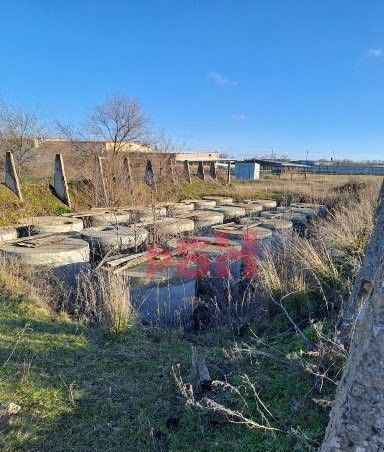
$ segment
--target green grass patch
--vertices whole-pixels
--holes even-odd
[[[0,438],[0,448],[5,451],[114,450],[150,451],[154,450],[185,451],[230,451],[235,448],[239,451],[272,451],[309,450],[319,444],[327,421],[327,412],[312,402],[312,378],[288,358],[289,354],[300,350],[301,344],[297,335],[280,320],[265,326],[264,336],[277,328],[267,345],[260,345],[253,336],[241,339],[225,328],[195,337],[206,356],[213,379],[226,380],[243,392],[248,407],[234,394],[214,390],[209,396],[231,408],[243,410],[248,415],[258,420],[258,414],[252,393],[244,386],[242,375],[247,374],[258,390],[262,399],[276,418],[270,422],[283,431],[274,434],[231,423],[219,427],[211,425],[212,414],[187,407],[175,384],[171,368],[179,363],[182,377],[196,386],[196,376],[191,369],[191,342],[178,332],[151,331],[149,335],[136,326],[117,340],[110,340],[101,329],[85,327],[49,313],[34,302],[22,296],[3,295],[0,300],[0,404],[13,402],[21,406],[21,412],[14,416]],[[235,344],[241,349],[248,345],[256,352],[254,356],[238,349]],[[303,444],[303,449],[297,449],[297,444]]]
[[[22,183],[21,188],[24,199],[22,203],[8,188],[0,184],[0,225],[8,225],[17,223],[20,219],[34,216],[51,215],[59,215],[68,212],[68,207],[64,204],[53,195],[48,185],[40,184],[36,184]]]

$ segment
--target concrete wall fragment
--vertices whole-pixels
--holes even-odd
[[[212,179],[216,180],[217,178],[216,165],[214,161],[211,161],[210,163],[210,167],[209,174]]]
[[[17,196],[18,196],[21,201],[23,201],[23,199],[20,187],[19,180],[15,165],[14,160],[13,154],[9,151],[6,152],[5,167],[5,185]]]
[[[190,184],[191,182],[190,165],[188,160],[185,160],[184,163],[184,173],[185,177]]]
[[[199,161],[198,166],[197,173],[197,177],[201,179],[201,180],[205,180],[205,175],[204,166],[202,161]]]
[[[147,160],[147,161],[144,178],[145,183],[153,190],[156,191],[156,183],[153,169],[151,160]]]
[[[54,191],[57,197],[65,204],[71,209],[71,203],[70,198],[67,181],[65,173],[63,158],[61,154],[56,154],[55,158],[54,177]]]

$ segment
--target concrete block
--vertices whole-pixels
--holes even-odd
[[[96,158],[96,169],[95,186],[97,199],[97,203],[102,205],[103,206],[107,206],[108,204],[108,199],[105,180],[103,168],[102,158],[98,155]]]
[[[14,227],[0,227],[0,243],[8,241],[16,240],[17,238],[17,229]]]
[[[84,229],[81,234],[82,238],[88,242],[91,248],[94,257],[101,257],[113,251],[119,252],[134,249],[144,244],[147,239],[149,234],[146,229],[142,228],[119,226],[100,226]]]
[[[205,173],[204,166],[202,161],[201,160],[198,164],[197,175],[197,177],[204,181],[205,179]]]
[[[38,235],[28,238],[6,243],[0,245],[0,255],[9,258],[15,259],[26,265],[39,268],[50,270],[61,280],[71,287],[75,284],[77,275],[88,268],[89,258],[89,247],[88,243],[82,240],[68,237],[64,235],[59,236],[43,234],[45,235]]]
[[[272,209],[276,208],[277,204],[278,203],[274,200],[268,199],[256,199],[254,200],[245,200],[242,202],[249,204],[258,204],[262,205],[263,209]]]
[[[215,212],[207,210],[194,210],[196,211],[186,212],[178,214],[178,217],[192,219],[195,223],[195,229],[198,230],[208,228],[213,225],[222,224],[224,220],[224,214],[220,212]]]
[[[224,196],[211,195],[209,196],[204,196],[203,199],[206,200],[211,201],[215,201],[216,203],[216,205],[220,205],[229,204],[233,202],[233,198],[228,197]]]
[[[84,224],[87,228],[87,226],[112,226],[131,223],[132,218],[132,214],[131,210],[104,210],[106,211],[94,212],[90,212],[89,216],[83,218]]]
[[[249,218],[240,218],[240,224],[247,224],[251,223],[264,228],[270,229],[273,231],[278,231],[289,230],[293,228],[293,224],[291,221],[283,219],[278,219],[258,218],[254,218],[250,220]]]
[[[54,179],[54,190],[57,197],[65,204],[71,209],[71,205],[67,181],[65,173],[63,158],[61,154],[56,154],[55,158]]]
[[[23,201],[23,199],[20,187],[19,180],[16,169],[13,154],[7,150],[6,154],[5,165],[5,185],[17,196],[18,196],[21,201]]]
[[[240,203],[233,203],[227,204],[231,207],[238,207],[242,208],[246,211],[246,215],[253,216],[258,215],[258,213],[262,211],[264,207],[260,204],[254,204],[244,203],[238,202]]]
[[[189,204],[194,204],[196,210],[199,210],[211,207],[215,207],[216,205],[216,201],[212,200],[198,199],[186,199],[179,202]]]
[[[140,222],[145,223],[151,223],[156,222],[158,218],[166,216],[167,212],[167,207],[158,205],[160,206],[146,207],[132,208],[131,214],[131,223],[136,223]]]
[[[156,183],[151,160],[147,160],[147,161],[144,178],[145,183],[153,190],[155,191],[157,190]]]
[[[191,183],[191,178],[189,162],[190,161],[186,160],[184,162],[184,173],[186,178],[189,183]]]
[[[222,237],[226,237],[230,240],[238,240],[243,241],[246,233],[250,232],[256,234],[257,241],[268,239],[272,238],[272,231],[266,228],[263,228],[256,225],[244,225],[232,223],[222,225],[213,227],[214,231]]]
[[[174,203],[167,206],[167,216],[172,216],[180,214],[178,213],[183,213],[193,211],[195,207],[193,203]]]
[[[174,236],[181,235],[185,233],[189,233],[194,231],[195,226],[193,220],[189,219],[179,218],[174,218],[168,217],[158,219],[155,223],[151,224],[145,224],[144,227],[148,229],[150,233],[151,239],[155,241],[161,240],[169,236]]]
[[[211,161],[210,164],[210,169],[209,173],[210,177],[214,179],[215,180],[217,179],[217,175],[215,162],[213,161]]]
[[[51,233],[61,234],[59,233],[78,232],[83,229],[83,222],[81,219],[61,216],[42,216],[40,217],[36,217],[26,218],[19,220],[20,225],[28,229],[27,231],[28,235],[43,234]]]
[[[233,207],[226,205],[220,205],[218,206],[207,209],[207,211],[212,211],[219,212],[223,213],[224,217],[224,221],[235,221],[242,217],[246,215],[246,210],[240,207]]]

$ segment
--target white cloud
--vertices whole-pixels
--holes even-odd
[[[208,76],[211,80],[213,80],[216,84],[224,86],[237,86],[238,84],[238,82],[227,78],[220,73],[216,72],[210,72]]]
[[[248,117],[244,114],[235,114],[231,116],[234,121],[245,121],[247,118]]]
[[[383,53],[382,49],[380,48],[370,48],[368,51],[368,55],[373,58],[375,58],[377,59],[382,57]]]

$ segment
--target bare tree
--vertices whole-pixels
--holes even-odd
[[[93,140],[102,140],[108,143],[108,151],[114,155],[118,154],[123,150],[129,150],[128,144],[135,145],[146,145],[148,142],[148,129],[149,119],[144,113],[141,105],[139,101],[122,95],[114,95],[101,104],[95,106],[86,119],[83,125],[83,131],[86,136]]]
[[[12,151],[18,165],[22,166],[26,163],[34,159],[38,153],[38,148],[46,139],[48,135],[48,129],[42,118],[35,112],[23,106],[16,107],[8,105],[3,102],[0,105],[0,145],[1,151]]]
[[[167,135],[165,131],[161,129],[152,134],[151,138],[149,139],[150,147],[153,152],[164,153],[181,153],[184,147],[184,144],[179,143],[174,140],[168,135]]]

